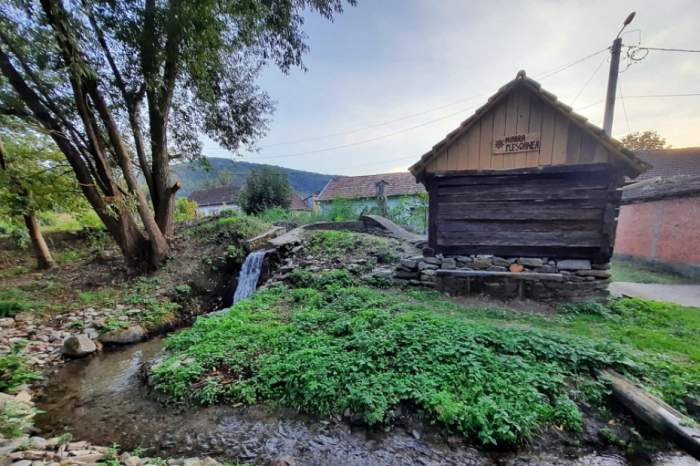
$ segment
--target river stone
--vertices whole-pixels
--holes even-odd
[[[24,311],[26,312],[22,312],[18,313],[14,316],[14,320],[17,322],[21,322],[28,323],[33,321],[34,319],[34,315],[30,312]]]
[[[517,258],[517,263],[527,267],[540,267],[544,265],[544,263],[543,259],[539,258]]]
[[[21,460],[12,463],[12,466],[31,466],[32,462],[33,461],[27,460]]]
[[[435,269],[437,269],[439,266],[433,263],[426,262],[424,261],[420,261],[422,262],[418,262],[418,270]]]
[[[400,263],[402,267],[403,267],[410,271],[410,270],[414,270],[417,266],[417,264],[416,260],[410,259],[402,259]]]
[[[560,270],[580,270],[591,269],[591,263],[589,260],[575,259],[569,259],[565,260],[561,260],[557,262],[557,268]]]
[[[611,276],[611,272],[608,270],[600,270],[593,269],[589,270],[580,270],[575,273],[580,276],[600,278],[608,278]]]
[[[35,436],[30,438],[29,443],[32,449],[43,450],[47,448],[48,444],[48,440],[42,437]]]
[[[63,354],[72,357],[82,357],[94,352],[98,349],[95,344],[87,335],[82,334],[80,335],[73,335],[64,340],[62,350]]]
[[[138,325],[134,325],[126,328],[118,329],[105,333],[100,337],[100,341],[104,343],[117,344],[127,344],[139,342],[145,338],[146,332],[142,326]]]
[[[0,327],[10,327],[14,326],[15,322],[15,320],[14,319],[10,317],[5,317],[7,318],[0,318]]]
[[[442,262],[442,269],[455,269],[456,267],[456,262],[454,258],[444,258]]]

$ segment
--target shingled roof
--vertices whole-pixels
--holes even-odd
[[[638,177],[637,180],[683,175],[688,176],[700,176],[700,147],[635,151],[635,155],[642,160],[652,166],[652,168]]]
[[[335,199],[345,199],[372,198],[377,196],[377,183],[384,181],[385,185],[384,192],[387,197],[418,194],[426,191],[422,184],[417,183],[413,175],[408,172],[398,172],[373,175],[336,177],[330,180],[326,186],[319,195],[318,201],[327,201]]]
[[[291,195],[290,210],[311,210],[304,201],[300,194],[295,191],[292,191]]]
[[[563,103],[553,94],[543,89],[538,82],[526,76],[525,71],[521,70],[513,80],[503,86],[494,94],[488,100],[483,106],[476,110],[474,114],[462,122],[456,129],[449,133],[429,151],[422,156],[419,161],[409,168],[410,172],[417,176],[424,171],[427,165],[435,156],[439,155],[441,149],[455,141],[459,137],[467,132],[472,125],[478,121],[498,103],[513,90],[521,86],[527,88],[566,117],[578,124],[581,128],[592,136],[621,160],[628,169],[627,175],[635,176],[645,171],[649,166],[621,143],[615,139],[605,134],[604,130],[589,122],[587,118],[574,112],[571,107]]]
[[[226,205],[236,204],[241,187],[236,185],[229,185],[221,187],[199,190],[193,192],[187,197],[191,200],[195,201],[200,206],[206,206],[228,204]]]
[[[658,177],[639,181],[626,186],[622,190],[622,203],[635,203],[675,197],[700,196],[700,175],[674,175],[676,176]]]

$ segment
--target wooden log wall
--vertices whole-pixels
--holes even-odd
[[[589,164],[492,171],[460,171],[431,174],[425,179],[429,195],[429,245],[437,252],[451,255],[490,254],[505,256],[564,258],[586,258],[598,263],[607,262],[611,256],[620,197],[623,175],[608,164]]]

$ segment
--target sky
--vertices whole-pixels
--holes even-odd
[[[405,170],[522,69],[562,101],[601,127],[610,54],[607,50],[589,58],[609,46],[631,10],[638,14],[623,36],[623,45],[671,48],[700,49],[700,0],[497,0],[481,1],[453,0],[358,0],[357,7],[349,7],[331,23],[313,13],[307,13],[304,27],[311,51],[303,59],[308,71],[293,70],[287,75],[272,67],[265,68],[258,84],[277,102],[267,135],[258,141],[256,149],[235,155],[204,138],[204,155],[277,165],[291,168],[340,175],[361,175]],[[628,60],[624,48],[618,96],[612,135],[619,138],[631,132],[655,129],[674,147],[700,146],[700,96],[668,97],[636,97],[663,94],[700,94],[700,53],[649,51],[645,58],[637,61]],[[638,51],[635,57],[642,58],[646,52]]]

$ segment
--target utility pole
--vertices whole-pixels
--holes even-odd
[[[611,49],[611,59],[608,82],[607,89],[605,109],[603,127],[604,131],[608,136],[612,136],[612,128],[613,120],[619,69],[619,65],[622,42],[621,36],[623,29],[631,23],[635,16],[635,12],[631,12],[625,20],[622,27],[613,42]]]

